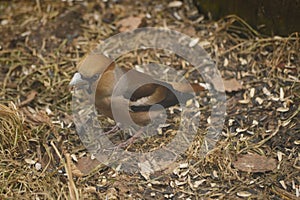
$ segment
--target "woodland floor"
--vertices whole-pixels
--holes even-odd
[[[178,2],[152,0],[138,1],[121,0],[109,1],[0,1],[0,183],[0,199],[279,199],[300,199],[300,36],[296,32],[287,37],[271,37],[262,35],[255,31],[242,20],[234,16],[229,16],[219,21],[206,20],[190,1]],[[184,33],[195,39],[209,54],[215,62],[222,76],[226,92],[226,115],[221,135],[217,143],[205,157],[200,154],[201,134],[206,132],[209,124],[209,94],[203,94],[199,100],[202,122],[197,135],[190,148],[177,157],[176,163],[166,169],[150,173],[126,173],[116,167],[105,166],[93,159],[80,140],[73,122],[71,106],[72,96],[68,83],[76,70],[76,64],[100,42],[118,33],[132,30],[139,27],[164,27]],[[189,70],[191,66],[162,51],[141,51],[125,55],[118,61],[129,67],[152,60],[166,64],[180,70]],[[175,135],[176,123],[162,129],[160,133],[142,142],[138,141],[128,148],[147,148],[152,150],[169,141]],[[186,78],[190,81],[201,81],[200,77],[190,72]],[[103,119],[105,123],[113,124],[111,120]],[[116,133],[111,139],[118,140]]]

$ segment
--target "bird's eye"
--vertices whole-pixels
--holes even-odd
[[[97,74],[93,76],[89,79],[92,81],[96,81],[99,77],[99,74]]]
[[[96,81],[99,77],[99,74],[97,74],[93,75],[93,76],[89,78],[83,77],[81,78],[91,83]]]

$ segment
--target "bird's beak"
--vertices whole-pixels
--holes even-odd
[[[69,84],[70,87],[76,86],[74,87],[85,85],[89,84],[88,83],[88,81],[87,81],[83,79],[82,80],[81,74],[77,72],[78,73],[75,73]]]

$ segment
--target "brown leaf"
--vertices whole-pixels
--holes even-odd
[[[131,16],[123,19],[117,22],[116,25],[120,27],[119,30],[121,32],[131,31],[139,27],[142,23],[144,17],[145,16],[141,15],[136,17]]]
[[[239,156],[237,160],[233,163],[234,167],[241,171],[250,172],[262,172],[271,171],[275,169],[277,165],[277,163],[275,159],[266,157],[267,156],[263,156],[256,154],[245,154],[247,155],[243,155]]]
[[[196,35],[197,33],[194,27],[192,26],[187,26],[187,27],[179,29],[178,30],[185,34],[186,34],[191,37],[197,36]]]
[[[223,80],[224,85],[225,89],[226,92],[230,92],[237,91],[241,90],[243,88],[242,85],[235,79],[234,78],[227,80]]]
[[[91,159],[91,157],[81,157],[83,158],[79,158],[77,163],[76,166],[77,170],[73,169],[72,172],[75,176],[84,176],[88,175],[100,164],[102,163],[96,159]],[[77,171],[78,170],[80,171]]]
[[[223,82],[221,81],[223,80],[217,77],[213,77],[212,80],[213,85],[214,89],[220,92],[225,92],[224,90],[226,89],[224,88],[225,86]]]

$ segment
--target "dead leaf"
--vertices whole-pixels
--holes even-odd
[[[225,87],[224,89],[225,86],[222,80],[222,79],[215,77],[213,77],[212,80],[212,82],[214,89],[220,92],[226,92],[224,91]]]
[[[117,22],[116,24],[119,28],[120,26],[119,30],[120,32],[124,32],[131,31],[137,28],[142,24],[144,17],[145,16],[141,15],[136,17],[131,16],[123,19]]]
[[[150,162],[146,160],[145,162],[142,162],[138,164],[140,169],[141,169],[140,172],[140,174],[146,179],[144,180],[149,180],[150,178],[150,174],[154,172],[151,166],[151,163]]]
[[[223,80],[224,85],[225,89],[225,91],[229,92],[238,91],[242,89],[243,88],[241,84],[235,79],[234,78],[227,80]]]
[[[271,171],[275,169],[277,165],[277,163],[275,159],[266,157],[267,156],[263,156],[256,154],[245,154],[247,155],[243,155],[239,156],[237,160],[233,163],[234,167],[241,171],[250,172],[262,172]]]
[[[27,99],[23,101],[18,105],[21,107],[28,104],[35,99],[36,95],[37,95],[37,91],[33,90],[31,91],[30,91],[26,98]]]
[[[90,174],[101,162],[96,159],[91,159],[91,157],[81,157],[83,158],[79,158],[75,168],[72,169],[72,173],[76,176],[85,176]]]
[[[178,29],[178,31],[180,31],[185,34],[191,37],[192,37],[196,36],[196,32],[197,33],[194,27],[192,26],[188,26],[186,27],[182,29],[183,28]]]

